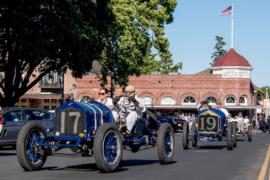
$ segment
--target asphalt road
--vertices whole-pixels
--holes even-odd
[[[244,141],[238,141],[238,147],[232,151],[228,151],[226,147],[226,142],[199,142],[199,147],[195,149],[183,150],[181,142],[181,135],[176,134],[177,146],[177,150],[174,158],[174,162],[168,165],[160,165],[157,156],[156,149],[150,149],[143,151],[134,154],[128,151],[124,151],[124,155],[120,170],[113,173],[100,173],[97,169],[94,162],[94,158],[88,157],[73,157],[53,156],[48,158],[43,170],[32,172],[26,172],[22,170],[17,161],[16,155],[16,151],[4,149],[0,151],[0,180],[55,180],[53,179],[73,180],[77,179],[110,180],[114,179],[121,180],[137,180],[141,179],[152,180],[180,180],[178,179],[189,180],[197,179],[204,180],[253,180],[257,179],[259,173],[265,158],[266,151],[270,142],[270,134],[255,132],[251,143]]]

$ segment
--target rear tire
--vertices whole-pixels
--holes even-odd
[[[193,121],[192,126],[192,131],[193,135],[192,140],[192,147],[197,147],[198,139],[198,135],[196,133],[196,125]]]
[[[184,122],[183,129],[183,134],[182,139],[183,149],[185,149],[185,150],[189,148],[189,130],[188,123],[186,122]]]
[[[229,123],[227,125],[227,149],[229,150],[233,150],[233,146],[232,131],[232,125],[233,124]]]
[[[237,147],[237,140],[236,127],[236,123],[234,122],[230,123],[232,124],[232,135],[233,147]]]
[[[157,133],[157,151],[159,160],[161,164],[167,164],[171,162],[174,156],[175,150],[175,141],[173,129],[170,124],[166,123],[162,123],[159,128],[159,129]]]
[[[100,171],[105,172],[110,172],[115,171],[118,167],[122,158],[123,148],[121,135],[119,131],[115,126],[115,125],[108,123],[104,123],[98,128],[94,141],[94,155],[96,163],[97,166]]]
[[[252,140],[252,126],[250,124],[248,127],[248,132],[247,137],[248,135],[248,141],[251,142]]]
[[[24,170],[29,171],[33,171],[41,169],[46,161],[47,157],[46,152],[44,148],[39,146],[38,145],[41,139],[44,138],[45,132],[45,131],[42,126],[38,123],[34,122],[30,122],[23,126],[23,127],[20,131],[17,140],[16,148],[17,154],[17,158],[19,163]]]

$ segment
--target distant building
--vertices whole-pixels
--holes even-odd
[[[170,113],[179,112],[196,112],[196,105],[203,100],[208,100],[213,107],[217,101],[221,101],[226,108],[233,114],[240,111],[247,115],[252,116],[255,114],[256,106],[257,89],[252,82],[251,76],[252,67],[246,58],[237,53],[234,49],[230,49],[226,54],[216,60],[210,68],[201,72],[194,74],[175,74],[163,75],[159,74],[149,75],[145,75],[130,78],[130,83],[136,87],[138,95],[143,98],[148,108],[157,111]],[[64,98],[71,97],[79,101],[83,99],[98,98],[98,91],[100,87],[99,79],[96,74],[90,73],[89,75],[85,75],[82,79],[73,79],[69,71],[65,74],[64,83]],[[116,90],[115,95],[120,95],[122,88],[118,87]],[[23,99],[27,99],[28,94],[21,98]],[[57,98],[58,102],[62,98]],[[35,88],[42,88],[41,86]]]
[[[208,100],[212,106],[218,101],[223,102],[223,105],[229,109],[232,114],[241,111],[248,115],[253,116],[255,111],[256,87],[252,84],[251,75],[252,67],[248,61],[244,57],[237,53],[234,49],[230,49],[225,55],[217,59],[213,65],[208,69],[199,73],[190,75],[186,74],[176,74],[162,75],[158,74],[152,75],[145,75],[130,78],[130,84],[133,84],[137,89],[138,95],[142,97],[149,109],[166,112],[174,112],[178,111],[187,112],[196,112],[196,105],[203,100]],[[98,90],[100,87],[98,78],[94,75],[83,76],[83,79],[76,80],[77,86],[77,94],[76,99],[79,100],[86,97],[97,98],[98,94]],[[116,95],[121,94],[121,88],[116,89]]]

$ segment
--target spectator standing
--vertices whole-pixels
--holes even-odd
[[[238,115],[236,120],[237,120],[240,132],[242,133],[244,129],[244,119],[242,114],[241,111]]]

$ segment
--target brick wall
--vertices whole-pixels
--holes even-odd
[[[240,96],[245,96],[248,101],[248,106],[252,106],[252,93],[250,88],[251,84],[251,79],[224,79],[219,75],[207,74],[209,75],[182,75],[178,74],[176,75],[143,75],[139,77],[130,77],[130,84],[134,85],[137,90],[137,94],[140,96],[148,96],[153,97],[154,101],[154,105],[159,105],[162,98],[166,96],[171,96],[176,100],[176,104],[180,105],[184,98],[189,95],[193,96],[196,100],[197,103],[209,96],[213,96],[219,100],[223,102],[226,97],[230,95],[234,96],[237,101],[237,105],[239,105],[239,100]],[[100,85],[99,78],[95,75],[88,75],[76,80],[77,90],[76,99],[80,99],[81,97],[85,95],[96,98],[98,97],[98,92]],[[121,95],[121,89],[119,86],[116,91],[115,95]],[[65,92],[69,93],[68,91]]]

